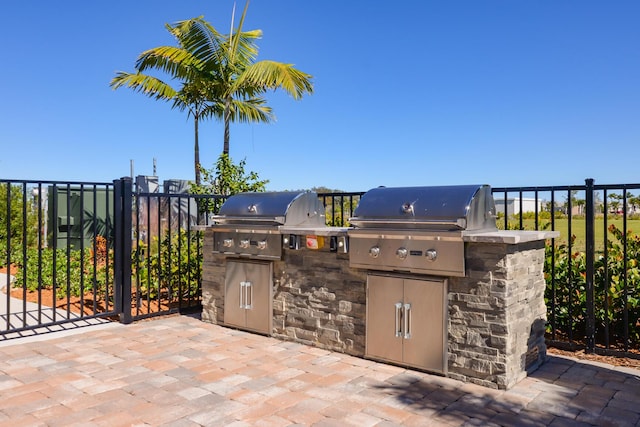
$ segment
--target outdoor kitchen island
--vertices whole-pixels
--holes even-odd
[[[544,337],[546,315],[543,268],[545,239],[558,236],[555,232],[505,231],[494,229],[463,230],[459,233],[464,256],[462,273],[433,274],[390,267],[385,270],[353,264],[359,229],[316,226],[299,227],[282,225],[278,228],[283,251],[277,259],[259,260],[268,275],[268,300],[240,299],[240,306],[267,305],[270,313],[270,328],[265,331],[225,321],[225,304],[237,306],[237,294],[232,300],[224,296],[228,283],[227,263],[251,263],[250,256],[214,251],[215,227],[206,228],[203,249],[202,319],[208,322],[256,332],[282,339],[431,372],[493,388],[507,389],[542,364],[546,356]],[[380,286],[400,287],[406,295],[398,300],[390,299],[387,311],[385,297],[376,301],[367,291]],[[418,249],[410,248],[396,256],[417,256]],[[410,241],[416,240],[415,231],[405,231]],[[431,232],[421,231],[422,237],[429,241]],[[242,286],[252,287],[248,279],[241,279]],[[377,316],[386,311],[391,313],[389,318]]]

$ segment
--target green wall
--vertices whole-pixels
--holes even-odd
[[[50,247],[65,248],[69,245],[73,249],[92,247],[94,234],[106,236],[112,234],[113,216],[113,189],[72,186],[48,186],[48,243]]]

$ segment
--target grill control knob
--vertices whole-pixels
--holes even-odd
[[[262,240],[257,242],[257,247],[259,250],[263,250],[266,249],[267,245],[267,241],[266,240]]]
[[[223,247],[227,247],[228,248],[233,247],[233,239],[228,238],[223,240]]]
[[[408,255],[408,251],[406,248],[402,247],[396,250],[396,254],[397,258],[402,259],[406,259],[407,255]]]
[[[244,249],[249,248],[250,245],[250,241],[247,239],[241,239],[239,243],[239,246]]]
[[[425,255],[428,261],[435,261],[437,257],[437,252],[435,249],[431,249],[426,251]]]
[[[375,258],[377,258],[380,254],[380,249],[378,246],[374,246],[370,248],[369,253],[370,257]]]

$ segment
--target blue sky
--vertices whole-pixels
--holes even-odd
[[[640,1],[555,0],[518,2],[507,0],[373,2],[361,0],[346,1],[252,0],[244,29],[262,29],[259,58],[287,62],[312,75],[316,93],[298,102],[281,93],[270,93],[267,98],[278,119],[274,124],[233,124],[231,128],[231,155],[235,162],[246,158],[247,168],[270,180],[269,190],[301,189],[322,186],[349,191],[365,191],[372,187],[485,183],[496,186],[584,184],[584,178],[594,178],[597,184],[639,183],[640,128]],[[137,54],[151,47],[175,44],[163,24],[202,15],[222,32],[228,33],[234,1],[113,0],[108,2],[11,0],[2,3],[4,50],[0,64],[0,179],[108,181],[130,174],[130,160],[134,161],[134,175],[152,175],[155,157],[159,179],[193,179],[193,124],[184,113],[124,88],[113,92],[108,83],[117,71],[132,71]],[[210,169],[222,150],[222,123],[208,120],[200,125],[201,162]],[[237,2],[238,14],[245,2]]]

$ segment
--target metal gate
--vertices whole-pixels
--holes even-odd
[[[142,192],[135,190],[131,179],[123,178],[110,183],[42,181],[0,180],[0,339],[18,337],[39,330],[50,331],[114,320],[126,323],[139,319],[158,315],[200,309],[200,278],[202,226],[208,224],[209,212],[220,206],[221,196],[198,196],[181,193]]]

